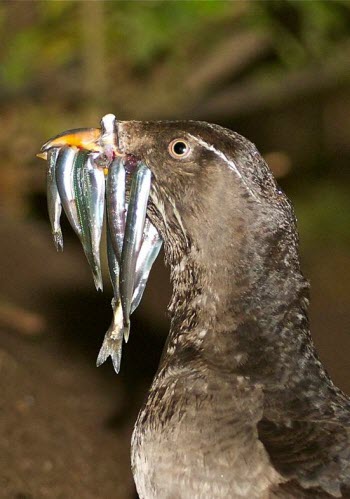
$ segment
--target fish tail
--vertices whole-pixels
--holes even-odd
[[[57,230],[53,233],[53,235],[54,243],[57,251],[63,251],[63,237],[61,229]]]
[[[112,300],[113,312],[113,318],[110,326],[106,333],[102,346],[98,355],[96,364],[99,366],[105,362],[110,356],[112,361],[114,369],[118,375],[120,370],[123,336],[124,332],[122,310],[120,302],[115,299]]]
[[[118,374],[120,370],[122,349],[122,344],[114,339],[108,336],[108,332],[105,337],[97,358],[96,364],[98,368],[101,365],[110,357],[115,371]]]
[[[93,272],[93,278],[95,286],[97,291],[103,291],[103,282],[101,268],[96,266],[95,265]],[[92,266],[92,265],[89,260],[90,266]]]

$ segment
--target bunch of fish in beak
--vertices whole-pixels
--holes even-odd
[[[112,302],[113,318],[105,337],[97,359],[97,366],[102,365],[110,355],[116,373],[120,371],[123,338],[128,342],[130,327],[130,316],[140,303],[151,268],[162,246],[162,241],[159,234],[146,215],[151,185],[151,172],[147,166],[141,162],[129,159],[116,149],[116,120],[114,115],[108,114],[101,119],[101,128],[71,130],[53,138],[44,144],[38,156],[48,161],[47,180],[47,193],[48,209],[55,246],[58,251],[63,251],[63,240],[60,222],[62,208],[81,243],[91,269],[97,291],[103,289],[100,256],[100,245],[106,211],[107,251],[109,272],[114,294]]]

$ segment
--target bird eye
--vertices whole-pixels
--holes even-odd
[[[172,157],[176,159],[181,159],[187,157],[190,152],[190,147],[188,143],[183,139],[174,139],[169,145],[169,152]]]

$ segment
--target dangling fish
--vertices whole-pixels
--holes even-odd
[[[107,250],[109,271],[114,293],[114,297],[112,301],[113,317],[111,325],[107,331],[97,359],[97,366],[100,366],[110,356],[115,370],[118,374],[120,366],[122,351],[122,347],[123,333],[128,340],[127,331],[124,327],[123,315],[121,306],[119,288],[120,268],[112,243],[112,238],[110,228],[111,224],[108,216],[107,227]],[[144,233],[141,248],[137,259],[135,277],[135,287],[133,295],[130,315],[138,307],[143,295],[151,268],[162,246],[162,241],[157,231],[150,221],[146,219]]]
[[[107,251],[109,272],[114,294],[112,301],[113,317],[112,322],[106,333],[102,346],[98,355],[96,365],[99,366],[105,362],[110,355],[115,371],[119,374],[122,351],[122,346],[124,331],[124,323],[119,291],[119,277],[120,271],[119,264],[116,257],[112,243],[112,239],[108,222],[107,223]]]
[[[112,245],[110,231],[107,223],[107,251],[109,272],[114,294],[112,301],[113,316],[111,324],[105,335],[105,337],[97,359],[96,365],[99,366],[110,356],[115,370],[118,373],[120,369],[122,351],[123,333],[123,318],[119,292],[119,265]]]
[[[123,244],[125,230],[126,216],[125,188],[126,176],[123,161],[119,158],[117,158],[110,164],[108,171],[106,190],[106,201],[107,213],[110,237],[113,248],[119,264],[121,263],[121,259]]]
[[[141,163],[138,167],[132,178],[129,205],[127,215],[124,239],[123,244],[121,261],[120,282],[120,290],[124,319],[125,332],[124,336],[126,341],[128,340],[130,324],[129,320],[135,284],[135,274],[138,255],[141,247],[143,233],[145,225],[147,205],[151,186],[151,173],[147,166]]]
[[[99,218],[96,212],[100,212],[100,206],[96,204],[100,202],[100,191],[102,188],[96,180],[93,174],[90,173],[86,164],[89,160],[89,152],[82,150],[76,155],[73,168],[73,182],[74,192],[78,214],[81,230],[80,239],[86,256],[93,274],[96,290],[103,290],[101,267],[99,256],[99,240],[98,243],[97,254],[95,256],[92,239],[92,232],[94,232],[95,242],[95,247],[97,244],[96,238],[101,237],[101,234],[96,236],[99,229],[92,228],[91,221]],[[94,188],[91,184],[92,179],[94,179]],[[104,186],[103,188],[103,196],[104,194]]]
[[[105,195],[105,176],[102,168],[96,166],[93,155],[89,154],[83,163],[82,170],[83,198],[87,213],[88,225],[90,234],[92,254],[92,259],[94,267],[93,272],[97,277],[96,282],[102,291],[102,282],[100,258],[100,245],[103,226]]]
[[[126,210],[125,195],[125,170],[121,159],[117,157],[108,168],[106,192],[107,210],[107,251],[109,272],[114,294],[112,302],[113,316],[112,323],[107,331],[97,359],[97,366],[102,365],[110,355],[115,371],[118,373],[120,369],[121,356],[122,352],[122,344],[124,333],[124,322],[119,290],[120,266],[125,227]]]
[[[80,239],[82,235],[82,229],[78,212],[76,196],[74,188],[73,179],[75,160],[79,152],[77,148],[73,147],[62,147],[59,152],[56,163],[56,171],[55,169],[57,186],[62,205],[66,215],[74,231]]]
[[[90,226],[90,218],[88,206],[88,202],[84,193],[83,172],[83,167],[88,156],[88,152],[79,150],[74,147],[62,147],[59,152],[56,163],[56,178],[57,186],[62,205],[68,219],[73,229],[79,238],[93,273],[96,289],[102,289],[102,277],[99,261],[94,258],[91,239]]]
[[[130,314],[132,314],[139,304],[142,298],[152,266],[158,255],[162,245],[162,240],[158,232],[152,223],[147,219],[145,224],[144,235],[140,251],[137,260],[135,276],[135,283]]]
[[[136,158],[123,155],[117,148],[116,120],[114,115],[105,115],[101,121],[101,129],[79,129],[66,132],[47,142],[38,156],[49,160],[47,179],[49,214],[56,247],[62,249],[63,243],[60,225],[60,215],[63,208],[71,225],[81,242],[92,271],[97,289],[102,289],[102,281],[100,261],[100,245],[103,222],[105,198],[107,210],[107,247],[109,272],[112,283],[114,296],[112,301],[113,319],[107,332],[97,360],[97,365],[102,364],[110,355],[115,371],[119,372],[121,359],[123,336],[126,342],[129,336],[130,315],[140,303],[152,265],[159,252],[162,242],[156,229],[146,217],[146,213],[151,183],[151,172],[144,164],[140,164]]]
[[[47,172],[47,198],[48,210],[54,241],[57,251],[63,251],[63,238],[60,224],[60,220],[62,209],[61,201],[56,182],[56,163],[59,152],[59,148],[54,148],[49,151],[48,156],[49,164]]]

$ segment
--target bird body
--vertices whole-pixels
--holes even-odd
[[[137,487],[140,497],[150,498],[200,498],[207,497],[262,498],[269,497],[268,492],[272,485],[284,481],[271,464],[267,453],[258,438],[257,426],[262,410],[262,394],[259,388],[251,389],[244,379],[236,379],[234,383],[227,375],[219,377],[216,371],[196,372],[189,365],[182,369],[177,369],[156,379],[147,402],[140,414],[135,429],[132,444],[132,455],[133,469]]]
[[[107,182],[107,199],[124,207],[124,184],[113,184],[113,159],[116,155],[124,164],[126,176],[134,169],[127,221],[115,226],[113,206],[107,204],[109,232],[108,242],[111,277],[114,287],[114,318],[98,358],[98,365],[111,355],[117,372],[120,364],[123,324],[128,325],[129,313],[133,310],[132,299],[138,302],[140,295],[135,279],[142,272],[141,296],[154,259],[163,240],[166,261],[170,268],[173,293],[169,307],[171,326],[159,367],[134,429],[132,441],[132,468],[140,499],[286,499],[350,497],[350,399],[333,384],[316,353],[310,333],[308,316],[309,286],[300,269],[296,221],[291,203],[276,183],[267,165],[253,144],[238,134],[216,125],[191,121],[159,122],[117,121],[113,115],[102,118],[102,131],[68,132],[46,143],[43,150],[74,145],[83,141],[111,168]],[[51,219],[59,218],[59,205],[52,202],[56,192],[51,192]],[[67,213],[66,192],[57,183],[63,207]],[[146,174],[144,186],[136,189],[137,178]],[[116,235],[123,241],[122,252],[113,239]],[[94,220],[83,213],[82,222]],[[72,196],[81,202],[80,190]],[[140,216],[135,217],[138,205],[142,208]],[[116,306],[120,296],[123,307]],[[75,177],[79,171],[74,163]],[[73,184],[69,175],[68,188]]]
[[[350,497],[350,401],[331,381],[317,356],[310,336],[308,318],[309,286],[300,269],[296,223],[292,207],[253,144],[239,135],[215,125],[195,122],[120,122],[118,126],[119,148],[124,152],[140,158],[151,170],[153,176],[149,216],[164,240],[166,260],[170,266],[173,293],[170,305],[171,327],[157,374],[135,426],[132,442],[132,466],[138,492],[142,499],[201,498],[257,498]],[[186,145],[191,152],[182,158],[169,153],[169,146],[175,139]]]

